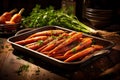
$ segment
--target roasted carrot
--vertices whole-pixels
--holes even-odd
[[[79,44],[71,49],[66,51],[63,56],[58,56],[55,58],[59,59],[63,59],[61,60],[66,59],[68,58],[74,54],[79,50],[84,49],[82,48],[89,47],[90,46],[92,42],[92,38],[86,37],[87,38],[83,38],[81,42],[79,42]]]
[[[5,23],[5,22],[10,20],[13,14],[13,13],[17,11],[17,9],[14,9],[9,12],[4,12],[0,17],[0,23]]]
[[[65,37],[65,36],[69,36],[68,35],[67,33],[63,33],[59,35],[60,36],[55,37],[55,39],[45,45],[41,47],[37,50],[39,52],[46,47],[55,42]],[[52,36],[51,35],[51,37],[52,37]]]
[[[69,36],[71,36],[77,33],[78,32],[73,31],[69,33]]]
[[[65,32],[62,30],[45,30],[47,31],[43,31],[35,33],[27,38],[27,39],[30,38],[38,36],[50,36],[55,35],[59,35]]]
[[[53,58],[55,58],[60,60],[64,60],[68,58],[74,54],[69,54],[65,56],[63,55],[58,55]]]
[[[35,45],[39,42],[35,41],[37,42],[34,42],[24,45],[29,48],[29,47],[33,46],[37,46]]]
[[[48,36],[38,36],[40,37],[36,37],[29,39],[27,39],[15,42],[16,43],[21,45],[25,45],[30,43],[35,42],[39,40],[43,40],[47,39]]]
[[[46,47],[42,50],[40,51],[42,52],[50,50],[56,46],[60,43],[63,43],[61,42],[65,41],[66,36],[68,36],[68,34],[66,33],[64,33],[62,34],[57,37],[56,36],[56,40],[55,38],[52,42],[48,43]],[[65,38],[64,39],[64,37],[65,37]],[[62,40],[61,41],[61,39],[62,39]]]
[[[47,43],[46,45],[42,45],[44,46],[38,48],[37,51],[40,52],[41,52],[41,50],[45,48],[46,46],[47,48]]]
[[[26,45],[26,47],[27,47],[34,50],[38,49],[45,45],[49,42],[53,40],[55,38],[51,37],[48,37],[47,39],[42,42],[38,42],[40,41]]]
[[[66,46],[76,40],[82,37],[82,33],[81,32],[77,32],[77,33],[73,35],[62,43],[55,48],[49,52],[49,56],[51,56],[55,54],[58,50],[64,48],[62,47]]]
[[[60,49],[54,54],[60,54],[64,55],[65,53],[73,48],[77,45],[78,45],[79,42],[77,40],[75,41],[70,44],[66,46],[62,47],[62,49]]]
[[[58,45],[64,41],[65,41],[65,39],[61,39],[61,40],[56,41],[52,43],[49,44],[51,45],[49,45],[42,50],[41,51],[41,52],[50,51],[51,50]]]
[[[24,9],[23,7],[19,12],[19,13],[14,14],[10,20],[10,22],[18,23],[21,22],[22,18],[22,15],[21,14],[23,13]]]
[[[80,50],[85,47],[89,47],[90,46],[92,42],[92,38],[90,38],[86,37],[88,38],[83,38],[82,40],[77,46],[70,50],[65,53],[64,56],[68,56],[67,55],[72,53],[73,55],[75,50],[76,51]]]
[[[90,47],[89,47],[79,52],[78,52],[75,54],[71,56],[65,60],[63,61],[66,62],[70,62],[78,59],[79,58],[83,57],[87,55],[91,52],[96,51],[94,50],[99,50],[103,48],[104,47],[99,45],[95,45]]]
[[[42,50],[51,44],[57,41],[58,40],[62,39],[63,38],[67,38],[65,37],[70,35],[66,33],[63,33],[58,36],[55,37],[57,38],[53,40],[52,39],[50,43],[50,41],[45,44],[47,45],[44,45],[38,49],[37,50],[38,52],[42,52],[40,51]],[[51,37],[52,37],[52,36],[51,35]]]
[[[56,54],[54,56],[56,59],[64,60],[66,59],[72,55],[74,54],[68,54],[64,56],[65,53],[75,47],[77,44],[73,44],[63,47],[63,48],[56,52]],[[57,54],[62,54],[62,55],[57,55]],[[75,54],[75,53],[74,53]]]
[[[95,50],[99,50],[105,48],[103,46],[99,45],[91,45]]]

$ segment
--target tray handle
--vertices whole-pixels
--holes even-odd
[[[33,28],[27,28],[25,29],[20,30],[14,35],[16,36],[23,33],[33,30]]]
[[[111,50],[99,50],[101,51],[96,51],[95,53],[90,55],[86,57],[82,60],[81,61],[81,62],[90,61],[88,60],[92,58],[93,59],[97,59],[111,52],[109,51]]]

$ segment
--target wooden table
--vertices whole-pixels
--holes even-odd
[[[2,38],[1,36],[0,41],[0,80],[81,80],[79,79],[84,80],[103,80],[103,79],[110,80],[120,80],[120,73],[119,75],[120,69],[120,50],[118,50],[112,49],[110,54],[109,54],[105,56],[100,58],[86,66],[75,72],[67,72],[61,69],[56,68],[58,67],[53,66],[48,63],[47,64],[42,61],[42,60],[34,58],[34,57],[26,55],[22,55],[24,54],[21,52],[16,51],[12,48],[11,43],[10,45],[7,41],[7,38]]]

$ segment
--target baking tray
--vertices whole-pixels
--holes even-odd
[[[58,29],[65,30],[63,31],[70,32],[74,30],[67,29],[62,27],[56,26],[46,26],[39,28],[35,29],[19,34],[16,35],[9,38],[8,39],[7,41],[12,44],[13,48],[16,50],[24,52],[25,54],[29,54],[33,56],[34,57],[35,57],[39,58],[48,63],[51,63],[51,65],[54,65],[61,68],[68,70],[74,71],[80,69],[80,67],[84,66],[85,65],[86,65],[94,60],[99,59],[99,57],[101,57],[105,55],[107,54],[105,53],[109,53],[111,48],[114,46],[114,43],[110,41],[97,37],[86,34],[83,33],[84,36],[92,37],[95,41],[96,43],[101,45],[104,46],[104,49],[101,50],[88,56],[84,58],[80,61],[70,62],[64,62],[60,60],[56,59],[52,57],[50,57],[44,54],[31,49],[29,49],[25,47],[15,43],[17,41],[22,40],[35,33],[40,31]]]

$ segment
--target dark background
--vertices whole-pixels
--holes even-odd
[[[61,0],[1,0],[0,3],[0,14],[1,14],[6,11],[9,11],[15,8],[17,8],[19,11],[21,8],[25,8],[25,10],[23,14],[24,15],[26,16],[27,15],[31,12],[32,8],[35,7],[36,4],[40,4],[41,6],[41,8],[45,8],[51,5],[55,7],[55,9],[59,9],[61,6]]]
[[[62,0],[1,0],[0,3],[0,16],[3,12],[8,11],[9,11],[15,8],[17,8],[19,11],[21,8],[25,8],[25,10],[23,14],[21,15],[25,16],[29,15],[29,14],[32,10],[32,8],[34,8],[36,4],[40,4],[41,6],[41,8],[45,8],[51,5],[56,9],[60,9],[62,5]],[[113,23],[115,23],[119,24],[120,22],[120,0],[87,0],[85,1],[89,1],[91,2],[91,6],[88,6],[92,8],[105,9],[112,9],[113,11],[113,20],[112,18]],[[79,19],[81,20],[82,18],[82,12],[83,4],[83,0],[66,0],[69,1],[74,1],[76,2],[76,6],[75,10],[76,12],[75,14],[78,18]]]

